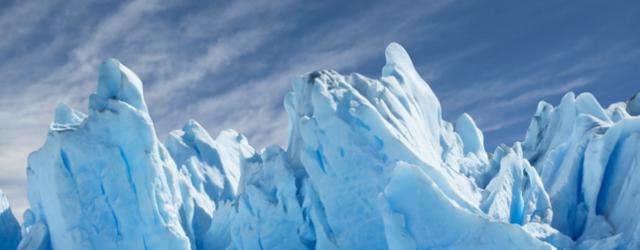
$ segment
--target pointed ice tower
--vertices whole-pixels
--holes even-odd
[[[167,149],[171,156],[175,160],[181,175],[186,181],[183,186],[183,190],[188,188],[183,195],[183,208],[181,212],[183,219],[183,226],[196,249],[216,249],[227,243],[217,241],[217,237],[211,237],[206,234],[214,222],[216,226],[221,224],[220,220],[231,220],[227,217],[213,217],[214,210],[217,216],[221,216],[225,212],[220,212],[221,209],[230,209],[230,203],[234,202],[241,191],[241,179],[245,178],[244,169],[255,162],[259,162],[259,157],[244,136],[232,130],[226,130],[221,132],[215,141],[198,122],[191,120],[185,124],[181,130],[176,130],[171,132],[165,143]],[[182,214],[188,210],[193,210],[188,214]]]
[[[116,60],[110,59],[102,63],[97,91],[90,98],[88,116],[63,105],[59,106],[45,145],[29,156],[27,173],[29,198],[34,225],[47,225],[53,249],[189,249],[190,243],[181,224],[179,211],[182,199],[179,189],[179,179],[176,167],[166,150],[158,140],[143,97],[142,82],[133,72]]]
[[[315,247],[321,249],[341,248],[348,249],[413,249],[459,247],[479,241],[490,233],[497,235],[492,241],[494,247],[512,248],[517,247],[544,248],[548,246],[517,227],[495,222],[479,208],[483,195],[476,182],[483,176],[486,182],[494,177],[476,169],[490,165],[482,143],[482,136],[470,117],[466,116],[459,121],[457,128],[442,119],[440,104],[430,87],[417,73],[406,51],[399,44],[391,43],[385,51],[386,61],[380,80],[368,78],[359,74],[341,75],[334,71],[316,71],[303,76],[294,82],[293,89],[284,102],[289,116],[290,128],[288,153],[293,169],[303,169],[307,177],[301,182],[305,192],[303,209],[310,218],[315,232]],[[489,243],[477,247],[490,247]]]
[[[20,226],[17,221],[12,212],[7,199],[1,189],[0,192],[0,249],[16,249],[21,238]]]
[[[232,130],[227,130],[220,133],[215,141],[197,121],[190,120],[183,126],[182,130],[176,130],[171,132],[165,144],[172,157],[175,161],[178,167],[189,173],[192,184],[211,199],[216,202],[232,201],[237,196],[240,182],[242,169],[248,160],[256,155],[255,151],[248,143],[247,139],[242,135]]]

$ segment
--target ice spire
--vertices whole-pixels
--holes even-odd
[[[84,118],[86,118],[86,115],[80,112],[73,109],[67,105],[63,103],[59,103],[61,104],[58,104],[55,110],[54,119],[54,123],[61,124],[66,124],[73,125],[81,123]]]
[[[2,190],[0,190],[0,249],[15,249],[20,241],[21,237],[20,231],[20,227],[10,208],[9,203],[7,199]]]
[[[105,103],[112,99],[118,100],[127,103],[135,108],[146,112],[147,108],[144,100],[142,83],[136,74],[116,59],[107,59],[100,67],[99,80],[96,92],[91,98],[90,109],[97,110],[101,110],[105,108]]]
[[[482,131],[480,131],[471,117],[467,113],[463,113],[457,120],[455,123],[455,129],[461,138],[463,142],[463,147],[465,155],[469,153],[473,153],[479,156],[483,154],[486,159],[486,152],[484,146],[484,137]]]

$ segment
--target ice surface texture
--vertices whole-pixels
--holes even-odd
[[[110,59],[101,66],[98,88],[90,99],[89,114],[85,115],[65,105],[57,106],[46,144],[29,156],[28,181],[30,208],[24,215],[22,249],[414,249],[452,248],[497,249],[637,248],[640,216],[630,210],[638,203],[638,150],[640,142],[637,95],[629,101],[603,109],[591,95],[567,95],[557,108],[541,102],[523,142],[498,147],[493,154],[486,153],[483,133],[468,114],[463,114],[452,124],[442,119],[440,103],[429,86],[417,73],[407,52],[399,44],[391,43],[385,51],[386,62],[379,80],[356,74],[344,75],[328,70],[307,73],[293,81],[293,91],[284,99],[289,121],[289,141],[286,150],[275,145],[256,152],[244,136],[232,130],[224,131],[214,140],[197,121],[188,121],[181,130],[172,131],[163,144],[158,140],[144,100],[141,81],[134,73],[116,60]]]
[[[2,190],[0,190],[0,249],[16,249],[21,239],[21,235],[20,226],[12,212],[8,201]]]

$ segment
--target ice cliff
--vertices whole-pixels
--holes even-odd
[[[288,147],[271,146],[256,152],[244,136],[232,130],[223,131],[214,140],[198,122],[189,121],[179,130],[171,132],[163,144],[158,139],[144,100],[141,81],[133,72],[116,60],[108,60],[101,65],[97,91],[91,96],[87,116],[64,105],[58,106],[45,145],[30,155],[27,168],[30,209],[24,215],[21,249],[416,249],[508,249],[637,248],[640,237],[640,216],[630,211],[638,202],[638,150],[640,142],[639,96],[603,109],[591,94],[567,95],[557,108],[545,103],[540,104],[523,142],[500,146],[491,154],[485,150],[483,133],[468,114],[462,114],[453,124],[443,120],[439,101],[427,83],[420,77],[407,53],[399,44],[391,43],[385,51],[386,61],[378,80],[356,74],[344,75],[328,70],[307,73],[293,81],[293,91],[284,99],[289,121]]]

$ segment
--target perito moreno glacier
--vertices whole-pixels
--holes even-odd
[[[439,101],[429,86],[416,71],[408,54],[399,44],[391,43],[385,51],[386,61],[378,80],[358,74],[343,75],[331,70],[316,71],[299,76],[284,101],[289,120],[287,148],[272,146],[257,151],[244,136],[232,130],[223,131],[214,140],[197,121],[187,121],[183,128],[173,131],[163,142],[158,138],[144,99],[142,82],[135,73],[116,60],[110,59],[101,64],[97,89],[89,98],[89,113],[83,114],[62,103],[57,107],[45,144],[29,156],[27,169],[29,209],[23,215],[23,225],[18,224],[4,196],[0,192],[0,249],[409,249],[636,249],[640,248],[640,141],[640,96],[603,108],[592,94],[566,94],[558,106],[540,102],[523,141],[500,146],[490,153],[485,149],[483,133],[468,114],[462,114],[453,124],[443,120]]]

